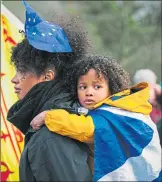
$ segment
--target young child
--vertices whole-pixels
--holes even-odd
[[[141,83],[129,89],[130,81],[129,76],[119,64],[115,60],[101,56],[88,56],[79,61],[70,70],[68,78],[72,92],[76,93],[78,100],[83,107],[89,110],[88,115],[83,115],[69,114],[66,110],[59,109],[43,112],[36,116],[31,123],[32,127],[35,129],[39,129],[41,125],[45,123],[50,130],[64,136],[68,136],[72,138],[89,144],[92,153],[94,152],[94,166],[92,156],[88,160],[94,176],[94,181],[151,181],[159,177],[161,169],[161,149],[156,127],[148,115],[151,111],[151,106],[148,101],[149,95],[149,91],[147,83]]]

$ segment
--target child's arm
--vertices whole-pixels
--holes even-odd
[[[45,123],[49,130],[53,132],[57,133],[64,136],[67,136],[74,139],[78,140],[82,142],[91,143],[93,142],[94,128],[94,126],[92,118],[89,116],[82,116],[84,115],[79,116],[75,114],[69,114],[67,111],[60,109],[56,110],[52,110],[43,112],[36,116],[31,123],[32,127],[35,129],[39,129],[40,125],[41,125],[44,123]]]

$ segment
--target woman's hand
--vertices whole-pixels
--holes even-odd
[[[39,130],[41,127],[45,122],[46,111],[44,111],[40,113],[35,117],[34,118],[31,122],[30,124],[34,130]]]

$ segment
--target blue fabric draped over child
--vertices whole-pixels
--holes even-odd
[[[94,177],[93,181],[152,181],[157,181],[160,179],[161,165],[160,163],[161,159],[161,149],[159,143],[155,144],[157,140],[155,139],[160,136],[158,136],[157,130],[155,125],[150,118],[151,117],[138,113],[134,113],[117,108],[104,105],[97,109],[89,112],[93,119],[95,127],[94,140]],[[155,152],[159,154],[157,158],[153,157]],[[155,148],[154,146],[159,146]]]

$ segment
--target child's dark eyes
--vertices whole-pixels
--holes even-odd
[[[94,88],[96,89],[100,89],[102,87],[99,85],[95,85]]]
[[[96,90],[100,89],[102,87],[99,85],[95,85],[92,87]],[[83,90],[87,89],[87,86],[82,86],[84,85],[77,87],[81,90]]]
[[[81,90],[84,90],[88,87],[84,86],[79,86],[80,91]]]

